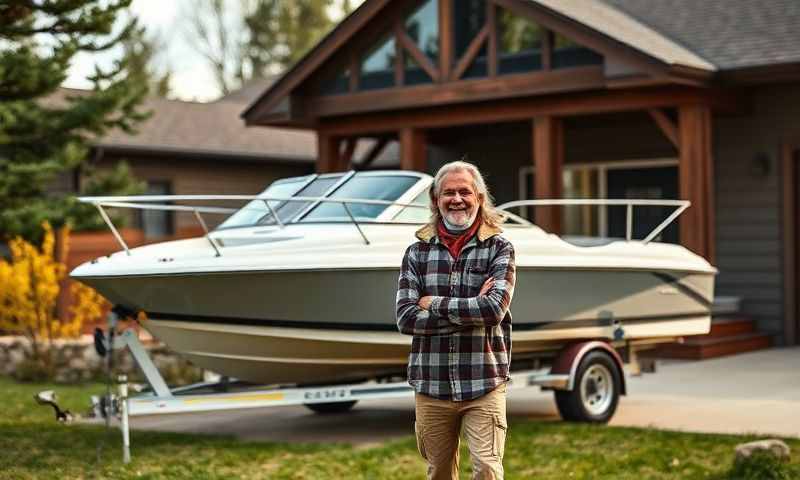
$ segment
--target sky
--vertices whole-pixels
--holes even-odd
[[[174,96],[183,100],[209,101],[217,97],[219,93],[211,72],[202,59],[190,46],[186,38],[187,25],[182,20],[182,16],[193,0],[134,0],[131,7],[134,13],[147,28],[149,32],[156,33],[162,38],[166,47],[157,58],[157,62],[168,65],[172,72],[171,86]],[[98,55],[81,54],[75,58],[64,86],[75,88],[88,88],[92,85],[86,78],[93,70],[96,62],[103,66],[118,56],[117,52]]]
[[[194,5],[197,0],[133,0],[131,9],[151,34],[156,34],[166,46],[156,59],[157,64],[168,67],[172,72],[171,83],[172,96],[181,100],[194,101],[209,101],[219,97],[220,93],[210,68],[202,57],[191,48],[187,35],[189,26],[186,19],[187,13]],[[91,83],[86,79],[93,71],[96,63],[102,66],[107,65],[120,56],[118,51],[92,55],[84,54],[76,55],[63,86],[73,88],[91,88]],[[335,8],[330,15],[335,18],[340,15],[341,10]],[[232,7],[236,7],[236,0],[227,0]],[[357,6],[362,0],[351,1],[352,5]]]

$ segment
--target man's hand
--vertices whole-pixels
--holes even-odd
[[[489,277],[483,284],[479,292],[478,296],[483,296],[487,294],[489,290],[493,287],[495,281],[494,277]]]
[[[479,292],[478,296],[482,296],[486,295],[493,286],[495,281],[494,277],[489,277],[484,283],[481,288]],[[419,299],[418,304],[419,307],[424,310],[429,310],[433,300],[433,296],[424,296]]]
[[[429,310],[432,303],[433,297],[431,296],[424,296],[419,299],[418,304],[419,307],[424,310]]]

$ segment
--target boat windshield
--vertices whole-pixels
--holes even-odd
[[[335,190],[329,197],[333,199],[340,198],[365,199],[395,201],[410,188],[419,181],[419,177],[399,175],[356,175]],[[336,203],[320,203],[301,219],[301,222],[350,221],[350,217],[342,204]],[[356,220],[374,220],[389,206],[385,205],[375,205],[348,203],[348,208]]]
[[[290,197],[294,196],[315,197],[323,196],[333,185],[341,179],[342,175],[331,175],[318,177],[309,183],[309,177],[299,177],[276,181],[259,195],[266,197]],[[251,201],[219,225],[216,230],[240,227],[275,225],[276,221],[266,204],[265,200],[256,199]],[[288,223],[300,212],[308,207],[311,202],[268,201],[283,223]]]
[[[408,223],[425,223],[429,221],[431,214],[430,208],[424,208],[406,207],[397,214],[393,219],[395,222]],[[430,207],[431,202],[428,190],[427,188],[409,203],[423,206]]]

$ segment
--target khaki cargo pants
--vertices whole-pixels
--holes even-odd
[[[460,434],[462,429],[467,442],[473,467],[473,479],[503,479],[504,473],[502,463],[507,430],[506,411],[506,384],[502,384],[491,392],[475,400],[460,402],[436,399],[417,393],[415,398],[416,402],[416,415],[415,430],[419,452],[428,463],[428,479],[457,480],[458,476]]]

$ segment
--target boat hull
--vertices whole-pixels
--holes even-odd
[[[149,331],[196,365],[222,374],[260,384],[309,384],[370,379],[404,374],[410,346],[410,337],[394,332],[353,331],[275,327],[169,320],[150,318],[143,324]],[[569,342],[585,339],[613,340],[618,326],[562,325],[558,328],[546,328],[534,330],[515,330],[512,335],[513,343],[512,368],[514,362],[530,358],[532,354],[553,353]],[[668,340],[678,336],[707,333],[710,320],[707,314],[677,319],[656,319],[633,321],[620,325],[624,332],[623,340],[644,341]]]
[[[274,271],[155,276],[131,276],[83,278],[113,302],[146,311],[148,318],[143,325],[155,336],[197,365],[239,379],[260,383],[314,383],[363,379],[403,373],[410,346],[410,337],[396,333],[393,296],[399,270],[386,268],[368,270]],[[714,280],[714,273],[694,272],[543,268],[518,266],[517,287],[511,309],[513,317],[513,354],[515,359],[544,350],[553,350],[570,341],[592,338],[615,340],[665,339],[709,332]]]

